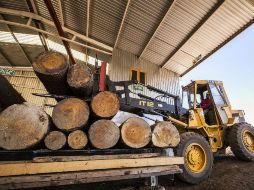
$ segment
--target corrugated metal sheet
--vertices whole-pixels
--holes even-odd
[[[46,112],[50,115],[52,115],[52,112],[53,108],[47,107],[43,105],[45,104],[50,104],[55,105],[56,101],[53,99],[49,98],[45,98],[34,96],[33,97],[32,93],[47,93],[43,85],[39,80],[35,74],[32,69],[14,69],[16,74],[12,75],[5,75],[5,76],[10,82],[13,86],[25,99],[27,101],[43,107]]]
[[[152,0],[131,0],[130,5],[125,18],[119,39],[117,48],[127,51],[137,56],[142,54],[142,58],[158,65],[163,65],[167,69],[180,74],[184,73],[201,61],[196,59],[198,58],[202,60],[226,43],[245,28],[254,22],[254,5],[253,0],[225,0],[221,6],[217,6],[224,0]],[[116,39],[127,3],[127,0],[92,0],[90,6],[90,18],[89,37],[103,43],[114,46]],[[75,1],[67,0],[63,1],[51,0],[60,21],[63,16],[65,26],[82,34],[86,35],[87,0],[79,0]],[[0,1],[0,6],[17,10],[28,11],[28,7],[25,0],[9,0],[7,1]],[[36,6],[40,15],[48,19],[52,20],[44,3],[43,0],[34,0]],[[26,23],[27,19],[15,16],[4,15],[6,19],[21,23]],[[12,30],[21,32],[34,33],[27,29],[21,29],[17,27],[11,27]],[[54,27],[45,26],[45,30],[50,32],[57,33]],[[49,40],[62,44],[60,40],[49,36]],[[0,29],[5,31],[4,26],[0,25]],[[165,18],[159,26],[159,24],[164,16]],[[146,46],[150,39],[150,43]],[[153,35],[156,30],[157,32]]]
[[[130,69],[138,69],[144,72],[146,72],[147,76],[147,84],[166,91],[173,94],[178,95],[180,94],[179,77],[176,73],[160,68],[159,66],[147,61],[142,59],[138,59],[138,57],[130,53],[120,50],[115,49],[112,56],[112,60],[109,66],[109,74],[110,78],[112,81],[116,81],[129,80],[130,78]],[[150,91],[145,88],[144,89],[143,94],[153,97],[156,97],[158,94],[154,92]],[[136,93],[139,93],[139,91],[135,91],[132,86],[130,86],[130,90]],[[164,100],[170,103],[172,103],[172,100]],[[138,97],[134,94],[130,95],[137,98]]]

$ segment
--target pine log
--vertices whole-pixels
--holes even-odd
[[[16,91],[10,83],[4,76],[0,74],[0,104],[2,109],[5,109],[10,106],[14,104],[21,104],[26,101],[25,100],[21,95],[21,94]]]
[[[117,95],[113,93],[108,91],[98,93],[96,96],[93,97],[91,104],[91,108],[93,112],[97,117],[102,118],[110,118],[114,116],[119,111],[120,107],[120,103]]]
[[[154,146],[162,148],[175,147],[179,144],[180,140],[180,135],[177,129],[172,123],[167,121],[163,121],[155,124],[151,127],[152,129],[152,143]]]
[[[30,103],[26,102],[22,104],[15,104],[9,107],[3,111],[0,115],[0,147],[1,147],[7,150],[21,150],[30,148],[37,144],[44,138],[48,131],[50,126],[49,116],[40,108]]]
[[[142,119],[140,118],[132,117],[134,118],[130,118],[124,122],[121,126],[121,137],[124,144],[131,148],[142,148],[149,144],[149,143],[151,139],[151,129],[148,123]]]
[[[96,148],[101,149],[105,149],[114,147],[117,143],[120,137],[120,133],[119,129],[113,121],[103,119],[97,121],[90,126],[88,133],[89,139],[92,145]]]
[[[93,76],[91,71],[89,67],[83,63],[77,63],[77,64],[70,66],[67,76],[67,81],[72,90],[75,95],[83,97],[88,97],[90,96],[92,92],[93,82]]]
[[[61,101],[55,106],[53,110],[52,117],[53,122],[58,129],[65,131],[73,131],[77,129],[79,129],[85,126],[88,121],[90,113],[89,112],[89,108],[86,102],[77,98],[68,98],[70,99],[65,99]]]
[[[67,139],[69,147],[73,149],[82,149],[87,145],[88,141],[88,139],[86,135],[83,131],[79,130],[78,130],[71,132],[68,136],[68,141]]]
[[[51,131],[46,137],[44,140],[45,145],[48,149],[53,150],[58,150],[64,147],[66,143],[66,138],[65,134],[59,131]]]
[[[70,89],[67,82],[67,73],[69,65],[67,62],[65,57],[61,54],[57,52],[49,51],[43,53],[39,55],[33,63],[32,65],[35,72],[38,77],[45,87],[48,92],[52,94],[61,95],[66,95],[70,94]]]

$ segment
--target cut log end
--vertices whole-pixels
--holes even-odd
[[[180,140],[180,135],[176,127],[170,122],[164,121],[165,122],[160,122],[154,125],[153,128],[154,128],[152,134],[152,142],[154,146],[162,148],[172,147],[176,147],[179,144]]]
[[[121,135],[123,143],[129,147],[134,148],[142,148],[146,146],[150,142],[151,138],[151,129],[148,123],[142,119],[140,118],[130,118],[124,122],[121,127]]]
[[[88,133],[90,142],[95,148],[102,149],[106,149],[114,147],[117,143],[120,137],[120,131],[119,129],[114,122],[111,122],[113,121],[102,119],[104,120],[99,120],[92,124],[89,129]]]
[[[48,116],[42,109],[38,107],[33,104],[27,102],[22,104],[15,104],[9,107],[3,111],[0,115],[0,130],[1,128],[0,137],[0,147],[1,147],[7,150],[21,150],[31,148],[35,145],[39,143],[45,136],[49,130],[50,124]]]
[[[72,87],[76,88],[89,87],[91,86],[91,82],[93,79],[92,80],[92,75],[88,66],[82,63],[78,63],[74,65],[73,65],[69,68],[67,80],[69,85]]]
[[[95,115],[101,118],[109,118],[114,116],[119,111],[120,107],[120,103],[118,98],[116,94],[113,93],[108,91],[103,91],[105,92],[101,92],[95,96],[92,100],[91,105],[92,110]]]
[[[87,145],[88,141],[86,134],[82,131],[81,130],[78,130],[74,131],[68,135],[68,144],[70,148],[75,149],[82,149]]]
[[[65,134],[61,133],[63,132],[57,131],[53,131],[49,133],[44,140],[45,145],[48,149],[53,150],[58,150],[62,148],[63,148],[66,143],[66,138]]]
[[[35,71],[45,74],[56,74],[62,71],[63,70],[67,70],[68,66],[68,64],[64,56],[61,54],[57,52],[51,51],[47,52],[44,52],[38,56],[32,65]]]
[[[85,101],[75,98],[71,98],[60,101],[54,109],[52,115],[52,119],[57,128],[58,128],[65,131],[72,131],[76,129],[82,128],[87,122],[89,118],[89,108]]]

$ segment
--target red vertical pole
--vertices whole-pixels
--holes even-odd
[[[106,74],[107,62],[103,62],[101,63],[100,72],[99,87],[99,91],[105,91],[105,86]]]

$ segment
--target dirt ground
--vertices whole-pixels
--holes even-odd
[[[177,179],[173,180],[168,176],[163,176],[159,177],[159,184],[165,187],[166,190],[254,190],[254,162],[245,162],[237,160],[234,156],[223,156],[215,158],[215,163],[212,175],[209,179],[197,185],[190,185],[182,182]],[[87,184],[57,187],[45,188],[40,189],[57,190],[104,190],[136,190],[151,189],[144,185],[147,183],[148,179],[139,179],[137,180],[130,180],[110,182],[100,183]]]

